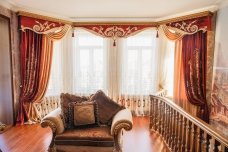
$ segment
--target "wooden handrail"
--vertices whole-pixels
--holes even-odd
[[[193,116],[187,112],[170,100],[164,97],[150,95],[151,104],[150,121],[150,127],[161,134],[164,140],[170,148],[171,150],[176,151],[199,151],[199,152],[203,151],[207,152],[208,151],[219,151],[223,152],[228,151],[228,139],[224,136],[215,131],[210,125],[197,118]]]

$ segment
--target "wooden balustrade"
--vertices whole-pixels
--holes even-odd
[[[150,109],[151,109],[150,114],[150,129],[158,132],[162,137],[164,141],[169,147],[171,151],[178,152],[228,152],[228,139],[222,135],[216,132],[210,125],[195,117],[194,117],[185,111],[180,107],[167,98],[156,96],[151,95],[150,98],[151,102]]]

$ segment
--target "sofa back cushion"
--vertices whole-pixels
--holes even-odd
[[[79,96],[71,94],[65,93],[61,93],[60,98],[61,98],[61,102],[62,116],[64,124],[64,127],[67,128],[71,128],[71,125],[69,121],[69,106],[68,106],[71,102],[75,102],[79,103],[87,101],[89,98],[90,97],[80,96]]]
[[[125,108],[124,107],[119,105],[119,104],[114,101],[107,96],[106,96],[104,92],[100,90],[98,90],[95,94],[90,97],[91,102],[92,101],[96,101],[97,103],[99,112],[98,115],[99,122],[102,124],[109,124],[109,123],[112,119],[115,114],[121,110]]]

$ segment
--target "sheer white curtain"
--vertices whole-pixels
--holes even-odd
[[[158,41],[159,41],[156,37],[156,30],[146,30],[136,35],[122,40],[122,46],[120,58],[121,65],[120,83],[119,98],[120,102],[131,109],[136,115],[147,115],[149,111],[149,101],[150,103],[149,95],[158,92],[158,70],[159,62],[158,53],[159,55],[158,46]]]
[[[166,36],[160,33],[159,36],[159,63],[159,73],[158,71],[159,77],[159,90],[165,89],[166,91],[167,89],[167,96],[172,98],[173,96],[173,92],[174,74],[174,63],[175,45],[175,41],[171,41],[166,38]]]
[[[53,55],[52,62],[51,73],[50,75],[48,87],[46,92],[46,96],[54,96],[59,95],[59,93],[63,91],[63,69],[62,67],[64,59],[62,56],[63,52],[62,51],[62,41],[60,40],[58,41],[54,41],[53,50]]]
[[[107,92],[107,82],[106,78],[107,64],[107,48],[106,39],[100,37],[88,32],[84,30],[76,30],[76,37],[72,37],[70,32],[64,39],[56,42],[54,42],[53,58],[53,62],[51,72],[48,89],[46,95],[47,96],[60,95],[60,93],[65,92],[83,95],[88,95],[95,92],[100,89],[101,89]]]
[[[97,90],[101,89],[106,92],[107,92],[107,79],[106,75],[107,67],[107,40],[103,38],[90,33],[84,30],[80,30],[76,31],[76,36],[74,39],[75,50],[72,57],[74,68],[73,66],[74,71],[73,76],[73,89],[75,93],[79,94],[88,95],[97,91]]]
[[[62,92],[65,92],[82,95],[88,95],[95,92],[99,89],[103,90],[113,99],[119,103],[130,109],[137,115],[147,115],[149,112],[149,95],[154,94],[159,90],[161,85],[166,89],[171,87],[173,82],[170,81],[173,79],[172,73],[173,65],[170,55],[174,46],[162,37],[156,38],[156,29],[149,29],[141,32],[133,36],[127,38],[117,39],[117,47],[113,47],[113,43],[112,39],[105,39],[83,30],[76,30],[74,39],[70,33],[62,40],[54,43],[53,61],[50,81],[46,96],[54,95],[58,95]]]

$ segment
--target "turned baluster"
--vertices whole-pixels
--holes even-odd
[[[182,146],[181,142],[182,136],[182,120],[183,116],[182,115],[178,113],[178,119],[179,117],[178,122],[178,130],[177,143],[178,147],[177,148],[178,151],[181,151],[181,146]]]
[[[196,129],[196,133],[197,137],[196,142],[196,152],[201,152],[201,139],[202,141],[201,136],[201,131],[200,127],[197,126]]]
[[[171,149],[171,145],[173,140],[172,136],[173,134],[172,130],[173,126],[173,110],[170,106],[170,115],[169,119],[170,123],[169,128],[169,139],[168,144],[170,147]]]
[[[191,128],[191,123],[188,119],[187,121],[186,130],[187,128],[186,137],[186,141],[185,148],[185,152],[189,152],[190,150],[190,142]]]
[[[169,118],[170,117],[169,113],[170,115],[169,111],[169,107],[166,103],[166,123],[165,136],[166,143],[168,143],[169,137]]]
[[[220,148],[220,144],[216,139],[215,141],[214,152],[219,152]]]
[[[201,151],[204,152],[208,152],[209,148],[208,134],[204,131],[202,137],[202,144],[201,148],[202,146]]]
[[[175,125],[176,121],[175,116],[176,118],[176,113],[175,115],[176,111],[172,109],[173,113],[172,111],[173,115],[172,113],[172,121],[173,119],[172,124],[172,136],[171,140],[172,139],[171,143],[171,147],[174,151],[175,141],[175,130],[176,126]]]
[[[158,119],[159,117],[158,122],[158,131],[161,135],[162,133],[162,102],[163,101],[159,100],[158,107],[159,111],[158,112]]]
[[[154,100],[154,104],[155,118],[155,123],[154,130],[157,131],[158,129],[158,109],[159,111],[158,106],[158,99],[156,99]]]
[[[151,127],[148,129],[152,129],[153,127],[153,98],[152,100],[150,96],[150,116],[149,114],[150,118],[150,123],[149,127]]]
[[[191,147],[190,145],[190,151],[193,152],[195,151],[195,134],[196,130],[195,132],[195,126],[193,122],[191,128],[192,128],[191,131],[191,138],[190,143]]]
[[[219,147],[219,152],[225,152],[225,145],[221,144]]]
[[[161,109],[160,108],[160,100],[157,99],[157,117],[156,115],[157,119],[157,130],[160,134],[160,126],[161,128],[160,123],[160,113]]]
[[[174,150],[177,151],[179,150],[177,150],[178,146],[178,136],[179,122],[179,116],[177,111],[175,111],[175,122],[174,135],[175,135],[174,138]]]
[[[167,117],[168,121],[167,119],[168,123],[168,127],[167,125],[168,128],[167,132],[168,130],[167,137],[167,142],[169,146],[170,144],[170,142],[171,138],[170,140],[171,136],[171,131],[170,133],[171,127],[171,109],[169,105],[168,108]]]
[[[215,150],[215,138],[213,136],[211,140],[210,138],[210,140],[209,144],[210,142],[209,147],[209,152],[214,152]]]
[[[152,126],[153,130],[155,130],[156,124],[156,110],[155,106],[156,102],[155,104],[155,100],[153,97],[152,104],[152,118],[153,116],[152,121]]]
[[[168,126],[168,119],[167,114],[168,110],[168,106],[165,102],[164,104],[164,135],[163,139],[167,142]]]
[[[161,114],[160,112],[161,116],[161,134],[163,138],[164,138],[165,133],[164,135],[165,127],[165,106],[163,101],[161,99]]]
[[[179,121],[178,117],[178,113],[179,112],[175,111],[175,122],[174,135],[174,151],[177,151],[178,143],[178,138],[177,140],[178,136],[178,131],[179,126],[178,122],[179,124],[178,120]]]
[[[186,141],[186,134],[187,130],[186,125],[187,127],[187,122],[185,121],[187,121],[185,117],[183,115],[182,120],[182,128],[181,141],[181,151],[185,151]]]

